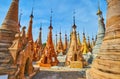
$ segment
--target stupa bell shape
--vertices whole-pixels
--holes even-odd
[[[96,57],[98,52],[99,52],[100,48],[101,45],[105,34],[105,27],[104,20],[102,14],[102,12],[99,7],[97,14],[98,16],[98,29],[97,38],[94,48],[93,46],[93,51],[92,51],[94,58]]]
[[[2,27],[0,29],[10,30],[11,31],[15,32],[19,32],[18,19],[18,10],[19,0],[12,0],[11,6],[10,7],[4,20],[2,24]]]
[[[97,56],[93,62],[92,64],[92,68],[88,70],[86,74],[87,78],[88,79],[120,79],[120,0],[106,0],[107,2],[107,8],[106,29],[105,36],[104,38],[101,46]]]

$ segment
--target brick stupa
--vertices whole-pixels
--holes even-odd
[[[18,31],[19,33],[18,18],[18,14],[19,0],[12,0],[12,2],[5,18],[3,22],[1,27],[0,28],[0,74],[10,74],[11,71],[11,73],[15,71],[15,67],[14,69],[12,65],[13,63],[13,59],[11,55],[8,50],[8,49],[12,44],[13,39],[14,41],[15,35]]]
[[[98,29],[97,38],[94,48],[93,46],[93,51],[92,52],[94,56],[94,59],[96,57],[98,52],[99,52],[101,46],[105,33],[105,27],[104,20],[102,15],[102,11],[100,10],[100,6],[98,6],[98,13],[97,11],[98,19]]]
[[[53,30],[52,23],[52,17],[51,15],[50,23],[48,36],[45,48],[44,47],[43,53],[39,62],[38,63],[39,65],[43,67],[47,67],[56,66],[58,63],[57,55],[56,55],[53,42],[52,39],[52,28]],[[51,12],[52,14],[52,11]]]
[[[71,67],[72,68],[83,68],[84,64],[83,65],[83,60],[82,53],[78,47],[77,39],[76,28],[77,27],[75,23],[75,15],[74,17],[74,23],[72,27],[72,31],[73,30],[71,34],[71,41],[70,46],[67,53],[66,64],[66,65]]]
[[[97,56],[93,62],[92,67],[92,68],[88,70],[86,75],[87,77],[87,79],[120,79],[120,0],[106,0],[107,2],[107,16],[106,29],[105,36],[103,41],[99,52]]]

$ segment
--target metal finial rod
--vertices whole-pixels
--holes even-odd
[[[51,8],[51,12],[50,21],[50,25],[52,25],[52,14],[53,12]]]
[[[22,15],[22,13],[23,15],[22,10],[20,10],[19,21],[20,23]]]
[[[73,22],[75,25],[75,15],[76,13],[74,8],[73,17]]]
[[[100,11],[100,1],[98,0],[98,8]]]

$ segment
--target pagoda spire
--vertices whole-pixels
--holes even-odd
[[[19,32],[18,19],[18,10],[19,4],[19,0],[12,0],[11,6],[10,7],[4,20],[2,24],[2,27],[0,29],[10,30],[14,32]]]
[[[60,34],[59,32],[60,36],[59,40],[62,41],[61,34],[62,34],[61,31],[61,26],[60,29]]]
[[[73,27],[72,25],[73,30],[76,30],[77,27],[75,21],[75,15],[76,13],[74,9],[73,16]]]
[[[47,66],[52,67],[50,66],[54,66],[58,64],[58,61],[57,56],[55,51],[53,42],[52,37],[52,28],[53,30],[52,23],[52,17],[51,15],[50,20],[49,32],[48,35],[46,45],[43,51],[43,53],[40,60],[40,66],[45,66],[45,67]],[[51,9],[51,13],[52,15],[52,11]]]
[[[52,24],[52,14],[53,12],[51,8],[51,13],[50,20],[50,24],[49,29],[53,29]]]
[[[88,46],[86,40],[85,33],[83,31],[83,40],[81,50],[83,54],[87,54],[89,49],[88,50]]]
[[[58,36],[57,33],[57,31],[55,35],[56,37],[56,42],[55,40],[56,44],[55,47],[57,51],[57,41],[58,43],[57,39],[58,41],[57,36]]]
[[[78,32],[77,36],[78,34],[77,38],[78,36],[77,40],[79,48],[81,45],[80,36]]]
[[[106,16],[107,14],[106,21],[106,30],[105,35],[103,39],[102,43],[99,49],[101,49],[97,52],[97,56],[94,60],[92,64],[90,69],[86,71],[86,79],[119,79],[120,77],[120,0],[106,0],[107,4],[107,12]],[[98,37],[97,40],[99,39],[99,36],[96,37]],[[99,28],[101,26],[100,24]],[[100,18],[99,19],[100,21]]]
[[[62,55],[64,55],[64,47],[63,46],[61,34],[62,34],[61,31],[61,26],[60,28],[59,37],[59,41],[57,45],[57,54]]]
[[[89,52],[93,52],[92,51],[90,40],[90,37],[88,35],[88,40],[87,44]]]
[[[22,11],[22,9],[20,12],[18,25],[19,25],[19,33],[20,31],[21,23]]]
[[[95,41],[93,36],[92,35],[92,40],[91,47],[93,48],[95,45]]]
[[[64,50],[67,50],[68,46],[67,35],[65,31],[65,39]]]
[[[32,31],[33,19],[34,15],[33,17],[33,7],[31,12],[29,24],[27,34],[28,41],[33,41]]]
[[[42,23],[41,23],[39,35],[38,42],[39,45],[42,45]]]
[[[74,15],[73,20],[74,22],[72,28],[73,30],[71,34],[70,42],[70,46],[67,53],[66,64],[66,65],[70,65],[71,68],[82,68],[83,66],[83,64],[78,65],[80,66],[75,66],[75,67],[72,65],[73,63],[76,64],[76,61],[80,63],[83,63],[83,59],[81,51],[79,51],[77,40],[76,28],[75,21],[75,17]]]
[[[105,35],[105,28],[104,19],[102,15],[102,11],[100,9],[100,4],[98,0],[98,10],[97,14],[98,18],[98,31],[96,39],[97,38],[95,41],[95,45],[92,52],[93,52],[94,59],[96,57],[100,49],[101,45],[103,41],[103,39]]]

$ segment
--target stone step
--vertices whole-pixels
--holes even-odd
[[[0,60],[0,64],[8,63],[10,60],[11,59],[7,59],[3,60]]]
[[[0,39],[0,43],[12,44],[11,40],[6,40],[8,39],[4,40]]]
[[[6,48],[0,48],[0,52],[7,52],[9,50]]]
[[[0,48],[8,48],[12,45],[10,43],[0,43]]]
[[[1,69],[0,74],[9,74],[9,73],[17,71],[17,66],[10,66],[12,65],[8,66],[8,64],[5,66],[0,66],[0,71]]]

